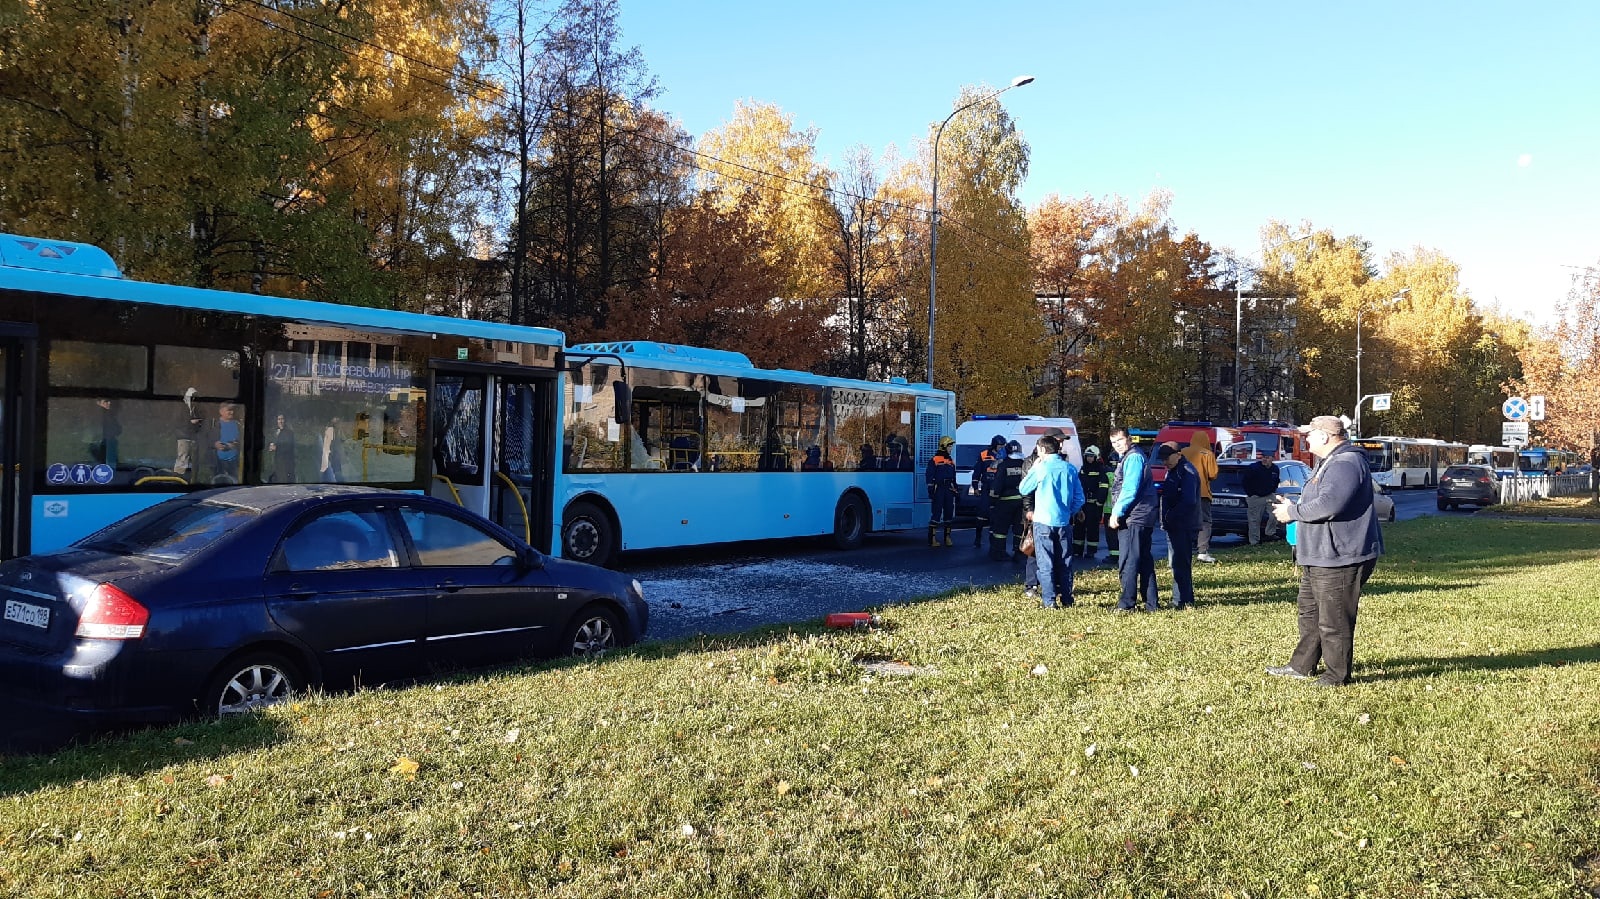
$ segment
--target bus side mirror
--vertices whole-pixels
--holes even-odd
[[[612,382],[614,398],[614,421],[619,424],[627,424],[631,422],[631,389],[626,382],[618,380]]]

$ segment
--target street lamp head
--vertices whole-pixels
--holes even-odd
[[[1026,85],[1034,81],[1035,77],[1031,75],[1019,75],[1012,80],[1011,87],[1018,87]]]

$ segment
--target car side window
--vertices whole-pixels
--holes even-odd
[[[284,541],[279,552],[282,567],[288,571],[318,571],[399,567],[399,557],[382,511],[345,509],[315,517],[297,527]]]
[[[1280,487],[1303,487],[1305,480],[1302,469],[1298,466],[1283,464],[1280,468]]]
[[[517,551],[487,531],[451,515],[414,508],[401,509],[402,519],[415,547],[421,566],[489,566],[514,564],[517,558]]]

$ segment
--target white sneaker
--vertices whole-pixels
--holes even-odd
[[[1218,560],[1208,553],[1202,553],[1197,556],[1199,561],[1206,563],[1216,563]]]

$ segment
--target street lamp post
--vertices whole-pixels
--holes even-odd
[[[1354,431],[1354,436],[1361,436],[1361,410],[1367,397],[1362,394],[1361,377],[1362,344],[1361,337],[1361,322],[1364,306],[1358,304],[1356,316],[1356,344],[1355,375],[1356,401],[1353,419]],[[1409,288],[1404,288],[1386,301],[1386,305],[1396,303],[1409,292]]]
[[[1233,417],[1235,426],[1240,423],[1242,416],[1240,391],[1242,379],[1242,295],[1243,275],[1242,271],[1236,275],[1235,365],[1233,375]],[[1286,244],[1296,242],[1310,238],[1312,233],[1299,236],[1286,238],[1262,250],[1263,262],[1266,254]]]
[[[1011,89],[1029,84],[1035,79],[1030,74],[1015,77],[1009,85],[973,100],[953,111],[941,123],[936,133],[933,150],[932,201],[930,236],[930,277],[928,323],[926,381],[931,385],[934,378],[936,293],[937,277],[937,246],[939,211],[938,202],[939,158],[939,146],[945,126],[958,114],[972,107],[995,97]]]

